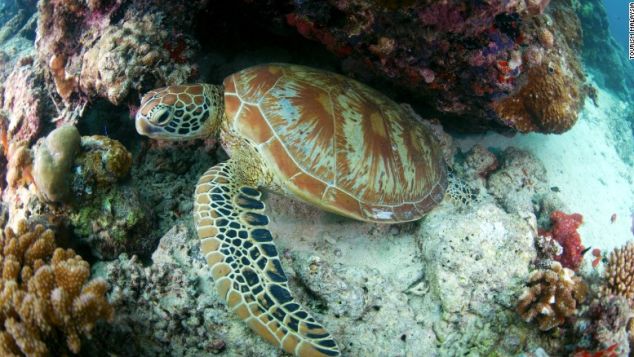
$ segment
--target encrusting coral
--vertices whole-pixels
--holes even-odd
[[[56,248],[54,232],[39,225],[30,230],[26,221],[22,220],[17,223],[17,231],[6,228],[0,240],[1,277],[0,282],[0,356],[43,356],[51,354],[63,355],[68,350],[74,353],[79,353],[81,346],[81,336],[89,337],[97,321],[103,319],[112,320],[114,312],[106,298],[107,283],[102,279],[87,280],[90,275],[90,265],[71,249]]]
[[[601,294],[605,296],[613,295],[622,296],[628,299],[631,304],[634,299],[634,242],[630,241],[624,246],[613,250],[609,256],[605,271],[605,275],[606,279],[604,284],[601,289]]]
[[[588,290],[586,283],[571,270],[563,267],[560,263],[554,261],[549,269],[537,270],[532,273],[528,281],[528,287],[519,298],[517,310],[521,317],[527,322],[536,321],[540,330],[547,331],[563,324],[567,318],[575,314],[578,304],[584,301]]]
[[[569,74],[567,69],[562,65],[549,62],[529,69],[527,73],[528,80],[525,86],[516,94],[494,103],[493,107],[497,114],[511,126],[521,132],[563,133],[575,124],[580,109],[583,103],[583,95],[575,83],[577,79]]]

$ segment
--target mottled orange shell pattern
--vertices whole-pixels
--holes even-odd
[[[225,95],[225,111],[231,127],[254,144],[262,155],[264,161],[293,194],[324,209],[360,220],[376,222],[400,222],[418,219],[442,199],[447,184],[446,169],[438,143],[425,127],[413,119],[407,111],[384,95],[352,79],[333,73],[302,66],[283,64],[268,64],[247,68],[224,79]]]

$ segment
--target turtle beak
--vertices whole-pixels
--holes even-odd
[[[135,119],[135,127],[137,132],[142,135],[150,137],[154,137],[153,136],[152,134],[156,131],[151,124],[148,123],[146,119],[138,115]]]

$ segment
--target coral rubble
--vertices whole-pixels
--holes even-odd
[[[576,313],[578,304],[584,301],[587,293],[587,286],[580,277],[575,275],[573,271],[563,267],[559,262],[554,262],[549,269],[537,270],[532,273],[528,281],[528,287],[520,297],[517,306],[517,311],[526,322],[536,321],[540,330],[547,331],[563,324],[567,318],[572,316]]]
[[[82,337],[90,337],[97,320],[112,320],[114,311],[105,297],[108,287],[104,280],[97,279],[88,281],[91,266],[71,249],[56,248],[54,233],[39,225],[30,230],[25,221],[19,221],[17,231],[6,228],[0,242],[0,255],[2,262],[2,277],[0,281],[0,353],[4,356],[24,355],[31,356],[59,355],[80,352]]]

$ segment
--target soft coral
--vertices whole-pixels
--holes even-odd
[[[544,230],[540,230],[540,235],[550,237],[557,241],[563,247],[563,253],[555,257],[555,260],[559,261],[563,266],[577,271],[579,268],[583,259],[584,246],[582,245],[580,236],[577,231],[578,227],[583,223],[583,218],[581,214],[575,213],[569,215],[559,211],[554,211],[551,215],[552,228],[548,231]]]

